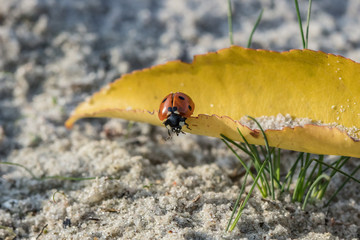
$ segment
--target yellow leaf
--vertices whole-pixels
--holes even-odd
[[[281,53],[272,51],[247,49],[235,46],[213,53],[196,56],[193,63],[184,63],[180,61],[174,61],[161,65],[128,74],[105,87],[85,102],[79,105],[65,124],[70,128],[77,119],[87,117],[114,117],[145,122],[156,125],[163,125],[157,117],[157,113],[161,100],[171,92],[184,92],[192,98],[196,106],[193,116],[185,121],[190,125],[191,130],[184,128],[184,131],[196,134],[219,137],[221,133],[235,140],[242,140],[236,128],[241,130],[250,143],[263,144],[263,139],[258,130],[251,130],[240,120],[245,116],[259,117],[264,116],[290,115],[295,122],[299,119],[311,119],[307,123],[293,126],[290,124],[281,129],[267,128],[266,133],[271,146],[320,154],[342,155],[360,157],[359,129],[360,123],[360,65],[343,57],[310,50],[293,50]]]

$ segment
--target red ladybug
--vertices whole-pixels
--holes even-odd
[[[160,105],[159,110],[158,116],[161,121],[165,120],[163,123],[168,130],[169,136],[171,136],[170,130],[178,135],[180,132],[183,133],[182,128],[185,124],[189,130],[189,125],[184,121],[193,114],[195,108],[195,104],[189,96],[181,92],[177,92],[175,93],[171,93],[164,98]]]

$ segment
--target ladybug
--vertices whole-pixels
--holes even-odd
[[[189,96],[184,93],[180,92],[171,93],[164,98],[160,104],[158,116],[161,121],[165,120],[163,123],[168,130],[169,136],[171,136],[171,132],[175,133],[179,136],[179,133],[184,133],[181,128],[185,125],[189,129],[189,125],[184,121],[193,114],[195,108],[195,104]]]

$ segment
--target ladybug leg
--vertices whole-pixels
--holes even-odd
[[[167,129],[168,131],[168,137],[165,139],[168,140],[172,138],[172,136],[171,131],[172,129],[169,124],[170,124],[169,120],[164,121],[163,123]]]
[[[172,136],[170,131],[168,128],[168,137],[165,138],[165,141],[171,140],[172,138]]]
[[[168,139],[171,139],[172,135],[171,137],[171,133],[170,129],[166,129],[168,130]]]
[[[187,124],[185,120],[188,118],[182,118],[181,121],[183,121],[184,125],[188,128],[187,129],[191,130],[191,127],[190,129],[189,124]]]

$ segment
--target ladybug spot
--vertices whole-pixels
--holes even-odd
[[[192,108],[189,104],[188,106],[188,107],[191,112]]]
[[[171,112],[172,111],[172,107],[168,107],[168,111]]]
[[[173,107],[173,110],[174,112],[177,111],[177,107]]]
[[[179,96],[177,97],[181,100],[185,100],[185,98],[181,96]]]
[[[166,98],[161,102],[164,103],[165,102],[167,98]]]

